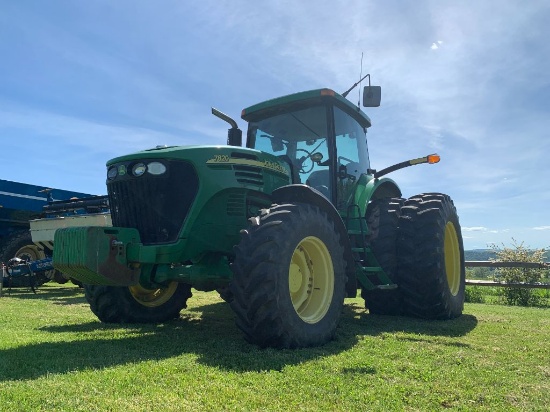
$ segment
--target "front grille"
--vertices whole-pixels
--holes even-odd
[[[138,230],[143,244],[173,243],[176,239],[197,193],[199,184],[198,177],[192,165],[182,161],[164,161],[168,171],[159,177],[146,173],[139,177],[134,177],[129,173],[107,183],[113,225],[120,227],[133,227]],[[132,163],[125,164],[127,170],[131,170]]]

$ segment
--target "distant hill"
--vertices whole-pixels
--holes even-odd
[[[496,253],[491,249],[476,249],[472,250],[465,250],[464,252],[466,261],[487,261],[496,258]],[[544,261],[550,262],[550,250],[546,252]]]
[[[466,261],[488,261],[488,260],[496,258],[496,256],[495,252],[491,249],[476,249],[472,250],[465,250],[464,252]]]

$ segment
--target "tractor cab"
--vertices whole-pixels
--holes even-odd
[[[306,92],[298,93],[267,101],[243,110],[242,118],[248,122],[246,147],[272,154],[288,164],[293,184],[305,184],[316,189],[340,209],[352,191],[356,182],[362,174],[368,173],[370,167],[366,135],[367,128],[371,126],[371,121],[363,112],[342,96],[329,89],[319,89]]]

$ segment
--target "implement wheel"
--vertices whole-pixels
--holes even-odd
[[[384,271],[394,283],[397,281],[397,242],[398,224],[400,213],[400,209],[405,199],[397,198],[383,198],[374,200],[368,205],[366,215],[367,225],[370,231],[367,241],[368,245],[372,250],[378,262]],[[382,315],[400,315],[402,312],[402,299],[400,289],[381,290],[377,289],[373,290],[369,290],[362,288],[361,295],[365,302],[365,306],[371,314]]]
[[[0,262],[7,264],[9,260],[15,257],[28,261],[40,260],[46,258],[44,250],[35,245],[32,241],[31,235],[28,230],[22,230],[11,233],[0,249]],[[4,286],[22,287],[31,286],[39,286],[51,280],[47,278],[44,273],[40,273],[32,279],[26,276],[11,278],[8,286],[8,278],[4,278]]]
[[[398,281],[403,297],[404,313],[412,316],[433,319],[448,319],[460,316],[463,309],[465,290],[465,273],[463,244],[458,216],[452,200],[447,195],[435,193],[415,196],[407,200],[401,210],[400,225],[398,240],[398,252],[399,258]]]
[[[244,332],[246,340],[262,347],[294,348],[321,345],[333,338],[343,306],[346,278],[345,271],[344,248],[334,224],[322,210],[312,205],[298,203],[294,204],[273,205],[270,209],[263,210],[261,216],[251,219],[252,223],[248,229],[242,231],[242,240],[236,248],[236,257],[232,266],[234,277],[231,286],[233,297],[231,305],[236,314],[236,325]]]
[[[186,302],[192,295],[190,285],[172,282],[167,288],[148,289],[139,285],[128,287],[123,287],[84,285],[85,295],[92,311],[102,322],[111,323],[158,323],[177,318],[181,310],[187,307]]]

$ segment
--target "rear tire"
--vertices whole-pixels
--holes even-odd
[[[367,242],[381,267],[391,280],[396,284],[397,272],[397,242],[398,224],[400,213],[400,209],[405,199],[397,198],[383,198],[372,201],[368,206],[366,214],[366,218],[370,233]],[[365,306],[371,314],[382,315],[400,315],[402,312],[402,298],[400,289],[382,290],[377,289],[373,290],[369,290],[362,288],[361,295],[365,302]]]
[[[429,319],[450,319],[462,315],[465,291],[465,273],[463,244],[458,216],[454,205],[449,196],[437,193],[430,193],[415,196],[407,200],[402,208],[399,222],[398,251],[399,258],[398,281],[403,297],[404,314]]]
[[[252,223],[248,229],[242,231],[242,240],[236,248],[236,256],[232,268],[234,275],[231,287],[233,298],[231,306],[235,313],[237,325],[243,332],[247,341],[263,347],[294,348],[321,345],[333,338],[343,307],[346,279],[344,249],[334,223],[321,209],[313,205],[297,203],[293,204],[274,205],[269,209],[263,210],[261,216],[250,219]]]
[[[140,286],[118,287],[99,285],[84,285],[85,296],[93,313],[103,322],[108,323],[158,323],[170,320],[178,317],[181,310],[187,307],[186,302],[192,296],[190,284],[172,282],[167,288],[147,289]]]

